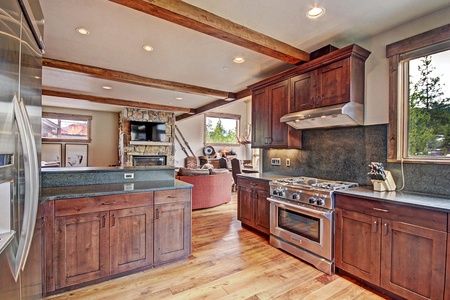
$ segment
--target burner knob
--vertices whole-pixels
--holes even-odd
[[[324,205],[325,203],[324,199],[318,199],[316,204],[320,206]]]
[[[317,198],[313,196],[309,198],[309,202],[310,204],[314,204],[317,200]]]
[[[300,193],[298,192],[293,194],[292,193],[292,198],[293,200],[297,200],[300,199]]]

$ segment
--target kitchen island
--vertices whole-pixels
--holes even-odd
[[[48,169],[42,172],[42,187],[41,197],[45,207],[44,230],[43,234],[44,246],[45,276],[44,293],[48,295],[116,277],[125,275],[167,263],[187,258],[191,251],[191,193],[192,185],[174,179],[174,167],[140,167],[138,168],[68,168]]]

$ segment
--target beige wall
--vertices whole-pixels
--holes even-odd
[[[372,52],[366,63],[366,84],[365,89],[366,93],[365,112],[365,125],[384,124],[388,123],[388,112],[389,64],[386,55],[386,46],[390,44],[426,31],[445,25],[449,23],[450,9],[450,5],[446,8],[424,16],[415,20],[398,26],[394,28],[381,33],[369,39],[354,42]],[[346,45],[335,45],[341,47]]]
[[[89,143],[88,166],[106,166],[118,164],[118,113],[112,112],[90,111],[86,110],[70,109],[51,107],[46,107],[44,106],[42,110],[45,112],[50,112],[70,114],[75,114],[92,116],[91,131],[91,143]]]

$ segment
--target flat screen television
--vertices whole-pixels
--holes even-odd
[[[143,141],[162,142],[166,142],[166,123],[155,122],[131,121],[130,128],[131,126],[131,141]]]

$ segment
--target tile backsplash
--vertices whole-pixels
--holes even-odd
[[[403,184],[400,164],[392,163],[387,164],[387,125],[366,126],[324,129],[305,130],[302,132],[303,138],[303,146],[301,150],[293,149],[286,150],[276,149],[264,150],[262,154],[263,160],[263,171],[288,176],[305,176],[316,177],[333,180],[340,180],[357,182],[361,185],[372,185],[368,175],[369,169],[368,164],[373,161],[384,163],[385,169],[390,170],[399,189]],[[450,169],[448,165],[413,164],[404,164],[405,182],[405,191],[429,193],[439,195],[450,196]],[[281,158],[281,166],[271,166],[271,158]],[[289,168],[285,163],[287,158],[291,159]]]

